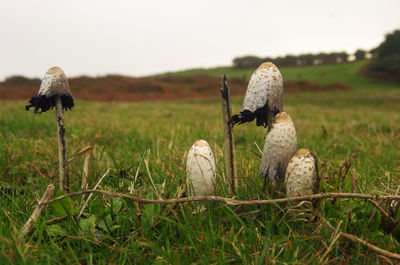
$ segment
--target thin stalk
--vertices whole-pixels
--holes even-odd
[[[64,113],[60,96],[57,96],[55,105],[56,109],[57,125],[58,138],[59,156],[59,172],[60,176],[59,183],[61,191],[65,190],[70,193],[69,184],[68,163],[66,145],[65,131],[64,122]]]
[[[235,195],[237,193],[238,183],[236,171],[235,154],[234,140],[233,133],[233,128],[231,124],[231,112],[232,114],[230,99],[230,93],[225,74],[221,77],[222,86],[220,90],[222,98],[222,108],[224,128],[225,150],[225,156],[226,174],[231,181],[231,185],[232,191]]]

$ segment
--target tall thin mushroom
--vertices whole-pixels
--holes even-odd
[[[68,163],[65,137],[64,116],[64,110],[72,109],[74,102],[70,90],[67,78],[62,69],[58,67],[51,67],[46,73],[43,79],[37,96],[33,96],[29,102],[30,104],[24,108],[28,111],[32,106],[35,114],[45,112],[56,107],[57,129],[58,135],[59,157],[59,168],[60,178],[59,180],[60,190],[67,190],[69,193],[69,184]]]

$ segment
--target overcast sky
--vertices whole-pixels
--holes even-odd
[[[181,0],[111,0],[107,1],[101,0],[1,0],[0,5],[0,80],[12,75],[19,74],[31,77],[41,77],[52,66],[59,65],[71,77],[84,74],[94,76],[114,73],[134,76],[138,76],[190,68],[230,65],[234,57],[246,55],[273,56],[292,54],[340,51],[354,52],[357,48],[370,49],[375,47],[384,40],[384,34],[400,28],[400,0],[338,0],[332,1],[310,0],[247,0],[243,1],[227,0],[203,0],[199,1]]]

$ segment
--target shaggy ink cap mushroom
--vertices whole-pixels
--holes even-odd
[[[34,113],[41,113],[54,108],[56,103],[56,97],[60,96],[61,100],[63,109],[67,110],[72,108],[74,105],[74,101],[71,94],[67,78],[65,74],[61,68],[56,66],[49,69],[46,73],[43,79],[37,96],[33,96],[29,102],[31,104],[24,107],[28,111],[31,107],[34,108]]]
[[[287,168],[285,176],[286,191],[287,197],[306,196],[318,193],[320,179],[318,171],[318,164],[316,156],[309,150],[304,147],[296,152],[289,162]]]
[[[196,196],[203,196],[214,195],[216,182],[216,171],[215,160],[210,146],[207,141],[200,139],[193,144],[188,153],[186,170],[187,174],[187,183],[191,186],[188,192]]]
[[[276,114],[283,111],[283,80],[279,70],[272,62],[265,62],[258,67],[251,76],[246,92],[240,112],[238,115],[234,115],[231,119],[232,125],[250,122],[256,119],[257,126],[262,126],[266,127],[272,120]]]
[[[268,177],[270,181],[274,186],[283,182],[289,161],[297,151],[297,138],[295,126],[290,116],[285,112],[281,112],[276,115],[267,133],[263,150],[260,168],[259,175],[264,178]]]

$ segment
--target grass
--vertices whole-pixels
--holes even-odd
[[[35,115],[24,110],[24,102],[1,101],[0,106],[0,185],[24,190],[24,194],[13,196],[4,194],[0,200],[0,263],[33,264],[74,263],[93,264],[169,263],[176,264],[199,264],[331,263],[373,264],[386,261],[360,245],[350,243],[341,238],[334,242],[335,235],[323,225],[317,216],[322,216],[336,226],[342,222],[340,229],[354,234],[390,251],[400,253],[400,232],[396,230],[388,233],[383,230],[384,219],[365,201],[346,200],[338,201],[325,200],[320,206],[318,212],[310,213],[305,209],[295,215],[291,207],[272,205],[238,209],[217,204],[209,204],[205,212],[193,214],[193,205],[178,205],[172,214],[165,216],[170,206],[144,205],[138,206],[133,203],[96,195],[92,198],[82,218],[76,223],[72,217],[54,225],[46,225],[44,221],[67,214],[73,216],[81,199],[74,197],[72,206],[65,202],[52,205],[46,208],[33,233],[22,241],[17,240],[18,231],[22,228],[52,178],[50,173],[57,160],[55,112]],[[225,184],[220,99],[205,99],[168,102],[128,103],[101,103],[77,101],[75,109],[65,114],[69,157],[88,145],[94,145],[90,177],[91,188],[108,168],[112,169],[101,185],[103,189],[127,193],[130,184],[142,157],[148,159],[151,176],[164,197],[174,197],[185,176],[186,154],[192,144],[199,138],[207,140],[212,148],[216,160],[218,185],[217,195],[232,197]],[[287,94],[284,100],[285,110],[291,115],[296,127],[299,147],[306,147],[316,153],[322,166],[323,179],[320,191],[337,191],[342,184],[344,192],[351,192],[351,181],[349,176],[342,182],[335,172],[342,162],[357,152],[352,168],[357,181],[357,193],[394,193],[399,184],[400,130],[400,95],[397,90],[366,90],[347,92],[330,92]],[[235,127],[238,174],[240,178],[238,199],[264,199],[274,195],[262,191],[262,181],[258,176],[259,159],[256,144],[262,148],[266,129],[247,124]],[[149,173],[142,162],[134,195],[147,198],[156,198],[150,188]],[[70,164],[72,190],[79,190],[83,160]],[[239,111],[242,98],[234,98],[233,102],[234,114]]]
[[[353,63],[336,64],[312,66],[298,67],[281,67],[280,70],[284,80],[305,80],[324,85],[334,83],[342,83],[358,90],[373,89],[394,89],[398,87],[398,85],[380,80],[364,76],[359,73],[366,61],[351,62]],[[194,75],[208,75],[218,77],[223,73],[226,73],[228,78],[242,78],[247,80],[250,79],[252,72],[253,74],[254,69],[235,69],[231,67],[217,67],[219,68],[201,69],[193,69],[169,74],[171,75],[187,76]],[[164,74],[163,76],[168,75],[168,74]]]

